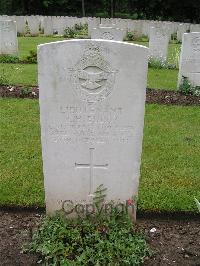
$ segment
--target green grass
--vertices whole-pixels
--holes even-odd
[[[157,69],[149,68],[148,73],[148,81],[147,86],[150,88],[173,90],[175,90],[177,89],[178,71],[179,70],[161,69]]]
[[[37,49],[37,45],[41,44],[46,43],[64,40],[66,38],[62,37],[43,37],[39,36],[41,37],[18,37],[19,49],[19,55],[21,59],[29,54],[30,50],[32,50],[36,51]],[[175,55],[177,50],[180,50],[181,45],[179,44],[175,44],[171,43],[169,44],[168,57],[168,61],[172,63],[174,63],[174,61],[173,59]],[[149,47],[148,46],[148,42],[142,42],[134,41],[133,43],[134,43]]]
[[[185,107],[153,105],[147,105],[146,109],[144,139],[142,161],[142,170],[139,194],[139,209],[150,210],[196,211],[194,197],[200,199],[200,123],[197,122],[200,116],[200,111],[199,107]],[[44,206],[43,178],[40,142],[39,117],[39,109],[37,100],[23,99],[1,99],[0,102],[0,170],[0,205],[7,205],[11,204],[32,206],[33,205]]]
[[[177,58],[177,55],[179,58],[181,49],[181,44],[171,44],[169,45],[168,54],[168,62],[174,64],[176,63],[176,59],[174,58]]]
[[[28,100],[15,100],[1,99],[0,102],[0,165],[0,203],[3,204],[39,205],[40,206],[44,204],[42,167],[40,143],[39,118],[39,112],[38,101]]]
[[[14,84],[21,85],[37,85],[37,65],[33,64],[0,64],[0,73],[5,73],[5,76],[8,81],[7,84],[16,85]],[[176,90],[176,86],[177,80],[178,70],[158,69],[154,69],[150,68],[148,72],[148,87],[153,88],[161,89]]]
[[[9,81],[4,83],[11,85],[37,85],[37,65],[35,64],[0,64],[0,78],[4,72],[5,78]]]
[[[36,51],[37,49],[37,45],[45,43],[53,42],[58,41],[64,40],[64,38],[60,37],[18,37],[19,52],[19,56],[21,59],[29,54],[30,50],[32,50]]]
[[[145,123],[143,152],[142,161],[142,170],[140,188],[140,208],[155,210],[173,210],[177,211],[184,210],[197,210],[194,202],[194,196],[200,199],[200,166],[199,162],[200,158],[200,125],[198,122],[200,115],[199,107],[164,106],[154,105],[148,105],[146,110]]]

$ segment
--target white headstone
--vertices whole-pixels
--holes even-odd
[[[40,29],[41,33],[44,33],[44,20],[45,16],[38,16],[40,21]]]
[[[190,32],[200,32],[200,24],[190,24]]]
[[[1,15],[0,18],[1,22],[3,20],[8,21],[6,20],[11,20],[10,16],[6,15]]]
[[[52,16],[52,20],[53,30],[53,34],[58,34],[59,28],[59,18],[56,16]]]
[[[132,32],[135,38],[139,38],[142,37],[143,31],[143,21],[141,20],[129,20],[128,23],[127,27],[129,32]]]
[[[177,26],[176,24],[172,22],[164,21],[163,23],[162,21],[160,26],[164,33],[165,31],[167,35],[168,33],[169,39],[171,39],[171,35],[177,32]]]
[[[149,54],[150,58],[152,58],[163,61],[166,61],[167,57],[168,48],[169,40],[169,33],[161,28],[153,27],[151,27],[150,31],[149,50]]]
[[[76,18],[74,17],[67,17],[66,22],[66,26],[70,28],[72,28],[76,25],[74,24],[78,24],[78,22]]]
[[[30,34],[34,35],[38,35],[40,33],[39,30],[40,24],[40,20],[38,16],[27,16],[26,18],[27,24],[28,22],[28,27],[30,31]]]
[[[188,79],[193,86],[200,86],[200,32],[196,32],[198,33],[186,33],[183,35],[183,39],[181,53],[179,71],[178,88],[182,82],[183,78],[184,77],[188,78]]]
[[[116,27],[120,29],[126,30],[127,33],[128,30],[128,21],[130,20],[126,19],[121,19],[119,18],[115,20]]]
[[[149,31],[150,27],[149,24],[150,26],[150,21],[146,20],[144,20],[143,23],[142,27],[143,25],[142,30],[142,35],[150,37],[149,36]]]
[[[0,21],[0,54],[17,55],[18,51],[17,31],[16,22],[9,20],[8,21],[4,20],[5,21]]]
[[[58,35],[64,35],[65,30],[67,27],[66,18],[62,16],[63,17],[58,17]]]
[[[126,30],[121,29],[113,27],[101,27],[101,26],[97,28],[93,28],[91,32],[91,39],[103,39],[108,40],[123,41],[123,40],[126,36]]]
[[[64,35],[65,29],[68,27],[72,27],[72,24],[71,26],[70,21],[72,21],[72,18],[70,17],[65,17],[53,16],[52,18],[53,32],[54,34],[63,35]]]
[[[190,29],[190,24],[188,23],[180,23],[179,25],[178,23],[177,30],[177,40],[180,42],[182,42],[182,38],[184,33],[187,33]]]
[[[26,33],[26,21],[24,16],[16,16],[15,20],[16,18],[17,28],[17,32],[23,35]]]
[[[101,18],[101,25],[106,27],[110,27],[109,26],[111,27],[114,23],[115,25],[115,20],[111,18]]]
[[[148,48],[141,46],[120,42],[100,40],[71,40],[66,41],[40,45],[38,51],[40,100],[40,113],[44,175],[47,213],[50,214],[62,208],[62,204],[67,200],[71,200],[75,203],[85,202],[90,203],[98,186],[102,184],[107,188],[106,202],[114,201],[123,203],[138,193],[140,170],[140,160],[142,148],[143,127],[148,58]]]
[[[91,37],[91,32],[93,28],[98,28],[100,24],[100,18],[90,17],[88,19],[88,36]]]
[[[48,16],[49,17],[44,17],[43,21],[44,31],[44,35],[47,36],[53,35],[53,24],[52,17]]]

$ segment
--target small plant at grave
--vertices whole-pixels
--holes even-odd
[[[67,38],[74,38],[76,34],[75,31],[75,29],[73,28],[67,27],[64,31],[64,37]]]
[[[164,64],[166,64],[164,60],[158,59],[151,57],[150,56],[148,63],[148,65],[150,68],[159,69],[165,68],[166,65]]]
[[[22,33],[18,32],[17,33],[17,37],[23,37],[24,35]]]
[[[195,202],[197,206],[199,213],[200,211],[200,203],[195,197]]]
[[[20,95],[23,99],[24,98],[28,96],[32,93],[32,88],[29,87],[25,87],[21,89],[20,91]]]
[[[24,251],[39,254],[41,261],[45,265],[91,265],[141,265],[146,257],[151,255],[149,248],[143,235],[137,232],[134,228],[129,216],[119,216],[115,214],[101,218],[95,216],[91,216],[83,218],[68,219],[62,215],[55,215],[57,216],[44,218],[39,229],[34,232],[31,243],[23,248]]]
[[[171,39],[173,43],[176,43],[177,41],[177,33],[173,33],[171,36]]]
[[[185,95],[189,95],[191,92],[191,85],[187,77],[182,76],[182,82],[179,87],[179,91],[183,94]]]
[[[165,60],[160,58],[160,59],[155,58],[151,57],[150,56],[148,63],[148,64],[150,68],[159,69],[174,69],[177,67],[174,65],[170,64]]]
[[[144,35],[140,36],[137,36],[137,32],[127,32],[127,34],[125,38],[126,41],[133,41],[144,42],[148,42],[149,40],[148,36]]]
[[[30,50],[29,53],[30,54],[26,56],[23,61],[26,63],[36,64],[37,62],[37,52],[33,50]]]
[[[145,35],[141,35],[143,36],[140,38],[140,41],[145,42],[149,42],[149,37]]]
[[[200,96],[200,86],[192,86],[187,77],[182,76],[182,82],[179,87],[179,91],[183,94],[185,95],[189,95]]]
[[[19,63],[20,61],[19,57],[18,56],[10,55],[0,55],[0,63]]]
[[[191,87],[191,91],[192,95],[197,96],[199,97],[200,95],[200,86],[193,86],[195,87]]]
[[[81,31],[82,29],[83,31],[84,26],[81,24],[75,24],[74,26],[74,30],[77,32]]]
[[[28,21],[26,21],[25,24],[25,35],[29,35],[30,33],[30,29],[28,23]]]
[[[9,81],[5,73],[5,69],[3,68],[0,73],[0,85],[6,85],[10,82]]]
[[[84,37],[88,36],[88,24],[76,24],[72,27],[67,27],[64,32],[64,37],[67,38],[75,38],[77,37],[82,38],[86,38]]]
[[[88,36],[88,25],[86,22],[85,24],[81,24],[81,29],[79,33],[79,35],[81,35],[85,37]]]
[[[125,40],[130,41],[134,41],[135,40],[134,35],[132,32],[127,32],[127,36],[126,34]]]

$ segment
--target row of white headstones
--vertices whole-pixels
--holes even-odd
[[[200,86],[200,77],[199,73],[200,63],[200,32],[194,32],[192,33],[184,33],[183,38],[182,45],[182,49],[180,58],[179,71],[178,88],[181,83],[183,76],[188,78],[192,86]],[[158,60],[162,63],[166,62],[167,58],[168,47],[171,36],[170,32],[167,28],[151,27],[150,31],[149,50],[149,58]],[[16,55],[18,54],[18,50],[17,31],[16,22],[4,20],[0,22],[0,54],[11,54]],[[123,41],[126,34],[126,32],[124,29],[118,28],[114,24],[110,27],[107,27],[104,25],[91,29],[91,39],[105,39],[119,41]]]
[[[51,35],[56,32],[60,35],[64,35],[64,30],[68,27],[72,27],[76,24],[88,24],[89,34],[89,38],[91,33],[91,29],[94,28],[99,27],[100,24],[108,26],[111,25],[116,25],[116,27],[131,32],[137,37],[146,36],[150,37],[150,28],[152,27],[168,29],[171,34],[177,34],[177,40],[181,42],[183,33],[190,32],[200,32],[200,24],[195,24],[175,22],[158,21],[144,20],[136,20],[116,18],[110,18],[82,17],[83,18],[64,16],[0,16],[0,20],[11,20],[16,21],[17,25],[18,33],[24,35],[27,31],[27,26],[28,26],[30,34],[34,35],[38,35],[42,32],[46,35]]]
[[[105,202],[101,207],[110,212],[112,211],[111,205],[119,207],[136,219],[136,203],[133,199],[137,198],[138,191],[142,145],[147,77],[149,49],[143,46],[112,40],[101,40],[71,40],[38,45],[38,69],[40,112],[42,151],[46,208],[48,214],[52,214],[59,210],[63,210],[67,215],[77,215],[78,211],[84,212],[97,211],[94,204],[95,192],[102,184],[106,190]],[[200,33],[184,34],[184,48],[182,52],[182,64],[193,74],[193,60],[198,63]],[[8,26],[16,23],[3,21],[5,27],[1,33],[3,37],[12,31]]]

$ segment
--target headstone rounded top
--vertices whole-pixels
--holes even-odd
[[[71,40],[68,40],[53,42],[37,45],[39,51],[40,50],[44,48],[42,47],[52,47],[52,48],[56,46],[58,49],[59,47],[57,46],[70,45],[82,45],[83,43],[87,44],[88,43],[99,43],[97,42],[107,45],[105,44],[114,43],[119,44],[123,46],[130,47],[134,48],[134,47],[138,49],[142,49],[147,51],[150,49],[147,47],[142,45],[130,43],[119,41],[111,40],[95,39],[89,40],[91,39],[75,39]]]

